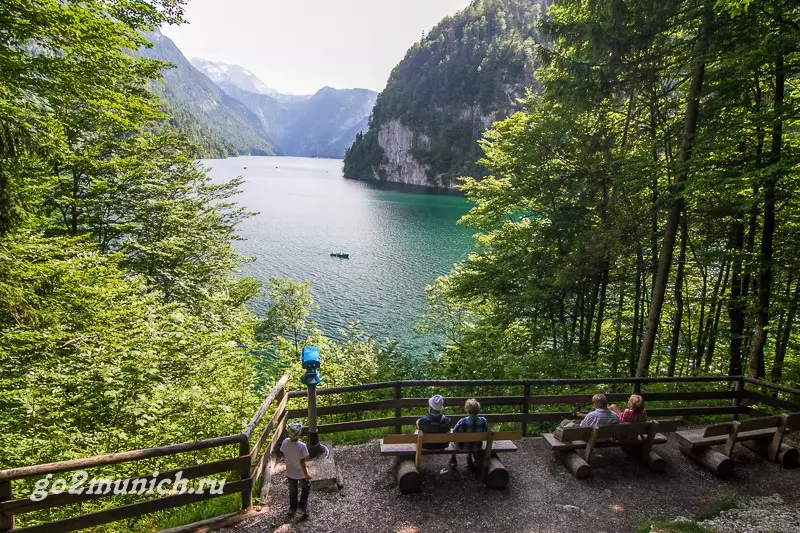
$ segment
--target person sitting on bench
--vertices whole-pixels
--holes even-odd
[[[592,404],[595,409],[587,414],[585,416],[580,424],[581,427],[598,427],[604,425],[616,424],[620,422],[618,415],[612,411],[607,406],[607,397],[603,394],[595,394],[592,399]]]
[[[465,410],[469,416],[459,420],[453,429],[453,433],[483,433],[489,431],[488,424],[484,417],[479,416],[481,407],[479,402],[475,399],[468,399],[465,404]],[[481,459],[482,442],[463,442],[454,444],[458,449],[470,451],[467,457],[467,468],[471,471],[474,467],[475,461]],[[449,464],[451,468],[457,468],[457,463],[456,454],[452,454]]]
[[[421,418],[417,420],[416,425],[417,429],[421,430],[423,434],[430,433],[449,433],[451,428],[451,421],[449,417],[443,415],[442,412],[444,405],[444,398],[440,395],[435,395],[429,399],[428,403],[429,407],[429,412]],[[422,445],[424,449],[444,449],[448,447],[450,443],[427,443]]]
[[[644,407],[644,400],[642,396],[637,394],[634,394],[629,397],[626,410],[622,411],[616,405],[612,405],[608,408],[613,412],[618,415],[620,423],[638,423],[647,421],[647,413]]]
[[[595,409],[587,414],[577,413],[577,416],[584,418],[579,424],[569,420],[564,420],[558,425],[564,428],[587,427],[598,427],[603,425],[616,424],[620,421],[618,415],[607,407],[607,399],[605,395],[601,394],[595,394],[592,398],[592,403]]]

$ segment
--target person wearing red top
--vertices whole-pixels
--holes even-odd
[[[620,423],[634,423],[647,421],[647,413],[644,407],[644,400],[642,396],[637,394],[633,394],[629,398],[626,409],[622,411],[615,405],[610,406],[609,409],[618,415]]]

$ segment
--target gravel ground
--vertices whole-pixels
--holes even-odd
[[[753,498],[745,502],[739,507],[724,512],[714,519],[700,522],[701,525],[720,533],[796,533],[800,528],[800,507],[797,503],[793,505],[787,504],[778,493],[771,496]]]
[[[573,532],[610,533],[635,531],[637,524],[648,516],[669,520],[679,516],[692,516],[722,493],[736,493],[744,499],[771,496],[796,507],[800,499],[800,470],[788,470],[760,458],[742,447],[737,447],[735,477],[727,482],[702,469],[680,453],[675,436],[670,434],[668,443],[656,448],[668,462],[666,473],[653,473],[617,449],[599,449],[592,457],[592,478],[577,481],[546,447],[541,438],[524,439],[517,453],[504,454],[503,459],[510,473],[510,487],[502,491],[488,489],[464,468],[464,456],[459,457],[461,468],[443,475],[438,472],[446,466],[448,456],[426,456],[422,465],[423,487],[419,494],[401,495],[392,473],[392,458],[380,457],[377,441],[355,446],[336,446],[335,452],[345,487],[338,493],[312,492],[309,504],[310,518],[305,522],[289,523],[284,519],[288,504],[288,493],[282,465],[278,465],[264,515],[223,531],[227,533],[296,532],[388,532],[405,533],[473,531],[502,532]],[[752,529],[721,529],[725,531],[761,531],[751,523]],[[795,520],[793,532],[800,531]],[[729,521],[738,523],[734,515]]]

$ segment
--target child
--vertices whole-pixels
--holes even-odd
[[[281,444],[280,449],[284,456],[286,465],[286,474],[289,485],[289,498],[290,508],[287,517],[292,518],[298,509],[298,482],[301,488],[301,493],[299,501],[299,507],[301,514],[300,520],[305,520],[308,516],[307,505],[310,489],[310,481],[311,477],[307,469],[306,460],[310,455],[305,444],[299,440],[302,432],[302,422],[298,419],[294,419],[287,424],[286,429],[288,436]]]
[[[622,411],[615,405],[610,406],[610,410],[616,413],[619,417],[619,423],[637,423],[647,421],[647,414],[644,408],[644,398],[640,395],[634,394],[629,397],[626,410]]]
[[[479,403],[476,399],[468,399],[465,404],[465,409],[469,417],[460,419],[454,428],[452,433],[475,433],[488,432],[488,424],[484,417],[479,416],[481,407]],[[469,450],[470,452],[467,457],[467,466],[469,470],[474,469],[475,459],[480,460],[481,457],[479,453],[482,449],[482,442],[466,442],[455,444],[460,450]],[[457,464],[456,455],[452,454],[450,462],[451,468],[456,468]]]

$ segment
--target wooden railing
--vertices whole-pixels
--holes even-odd
[[[241,494],[242,511],[169,530],[173,533],[230,525],[255,515],[252,505],[253,488],[259,488],[262,502],[267,496],[278,445],[287,419],[306,416],[305,391],[286,391],[289,376],[284,376],[267,396],[241,434],[187,443],[0,471],[0,531],[49,532],[73,531],[194,503],[229,494]],[[492,424],[519,424],[525,436],[530,424],[555,423],[571,416],[572,411],[559,406],[590,403],[592,392],[584,391],[567,394],[545,394],[549,388],[558,387],[613,389],[605,393],[610,402],[624,403],[632,392],[645,395],[650,417],[689,417],[715,415],[758,416],[769,414],[771,410],[800,412],[800,390],[739,376],[707,376],[702,377],[525,380],[401,381],[318,389],[318,417],[332,421],[318,425],[319,434],[325,434],[386,428],[402,434],[404,426],[411,427],[427,406],[428,397],[419,393],[436,391],[446,397],[449,412],[456,413],[468,397],[477,397],[484,408],[484,415]],[[235,475],[237,480],[225,484],[222,494],[175,494],[14,530],[14,516],[99,499],[113,494],[52,494],[40,502],[28,498],[13,499],[12,482],[54,474],[218,448],[237,446],[237,453],[219,460],[160,473],[151,480],[172,479],[179,471],[186,480],[222,474]],[[697,390],[662,390],[674,384]],[[677,407],[655,405],[669,402],[683,404]],[[337,401],[356,395],[359,401]],[[713,401],[718,405],[694,405]],[[358,420],[340,420],[358,415]],[[262,424],[271,411],[271,418]]]
[[[491,423],[518,423],[526,436],[531,423],[555,423],[572,416],[572,410],[551,410],[552,406],[591,403],[592,392],[570,394],[537,394],[540,390],[555,387],[584,387],[591,386],[616,387],[629,386],[629,391],[605,393],[610,402],[625,403],[631,393],[643,394],[648,404],[647,410],[650,417],[690,417],[714,415],[730,415],[735,419],[741,415],[760,416],[769,412],[751,405],[762,404],[767,408],[785,411],[800,411],[800,390],[790,388],[740,376],[703,376],[699,377],[518,380],[430,380],[402,381],[317,389],[317,397],[380,394],[391,396],[381,399],[343,403],[335,400],[317,408],[317,414],[323,420],[344,415],[363,415],[358,420],[332,421],[318,425],[318,433],[324,434],[366,430],[378,428],[393,428],[395,433],[403,433],[403,426],[411,427],[427,407],[428,398],[404,395],[409,389],[427,389],[429,393],[436,392],[445,396],[448,413],[458,413],[468,397],[475,397],[485,409],[483,415]],[[288,414],[289,418],[304,416],[307,406],[299,402],[308,395],[305,391],[291,391],[288,398],[295,400]],[[706,384],[723,384],[711,390],[669,391],[658,390],[669,384],[697,385]],[[719,405],[683,405],[679,407],[651,406],[668,402],[691,403],[704,402],[724,399]],[[503,394],[477,394],[466,396],[465,391],[488,388],[502,390]],[[755,388],[765,388],[770,393],[756,392]],[[463,415],[450,415],[454,422]],[[448,391],[456,389],[456,395],[448,395]],[[778,398],[779,393],[791,399]],[[508,413],[511,407],[519,408]],[[382,412],[384,416],[373,416]]]
[[[286,408],[289,397],[286,390],[287,376],[283,376],[266,398],[241,434],[185,443],[12,469],[0,471],[0,531],[39,532],[66,532],[137,517],[150,513],[187,505],[231,494],[240,493],[243,512],[251,510],[253,488],[260,486],[262,497],[269,489],[270,477],[280,434],[287,415]],[[125,463],[231,446],[236,450],[235,454],[219,460],[144,476],[158,484],[162,480],[173,480],[180,471],[182,479],[192,480],[220,474],[232,475],[239,478],[232,482],[226,482],[218,495],[210,492],[173,494],[46,523],[15,529],[15,515],[59,507],[114,496],[113,492],[94,494],[71,494],[67,492],[49,495],[38,502],[29,497],[14,499],[12,482],[27,479]],[[232,524],[247,518],[251,513],[238,512],[213,519],[216,525]],[[171,529],[170,533],[195,530],[200,523]],[[255,430],[272,407],[274,411],[271,418],[256,434]],[[255,442],[251,445],[251,438],[257,434]],[[143,476],[126,480],[130,482]]]

